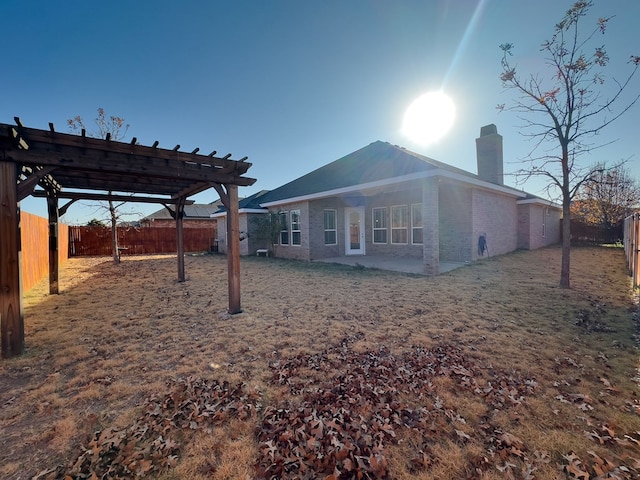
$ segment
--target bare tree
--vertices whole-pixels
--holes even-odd
[[[97,116],[94,120],[97,130],[91,132],[87,129],[81,116],[76,116],[72,119],[66,120],[71,131],[85,130],[91,137],[104,139],[108,136],[115,141],[121,140],[125,136],[129,126],[122,117],[112,116],[107,117],[103,108],[98,108],[98,112]],[[117,225],[122,215],[120,209],[126,202],[116,202],[108,200],[107,205],[103,207],[100,204],[99,208],[104,208],[107,212],[111,223],[112,251],[114,263],[118,264],[120,261],[120,251],[118,243]],[[109,196],[114,192],[109,191]]]
[[[614,87],[606,91],[604,71],[610,60],[604,46],[596,44],[597,36],[605,34],[609,22],[613,17],[599,18],[594,27],[582,34],[581,22],[592,6],[592,0],[575,2],[555,27],[551,39],[544,42],[541,47],[548,70],[546,77],[539,73],[522,76],[510,60],[514,46],[510,43],[499,46],[503,52],[501,79],[505,88],[515,90],[518,96],[507,110],[518,112],[523,133],[534,145],[527,159],[522,160],[525,166],[516,172],[516,179],[521,183],[533,177],[545,178],[548,194],[559,191],[563,208],[562,231],[562,253],[560,287],[570,288],[570,202],[583,184],[593,178],[597,170],[592,167],[584,167],[579,164],[580,157],[585,153],[601,147],[607,143],[595,143],[597,135],[631,108],[640,96],[635,94],[625,100],[623,96],[638,69],[640,56],[630,56],[630,73],[621,81],[613,79]],[[505,105],[499,105],[498,109],[505,110]]]
[[[603,164],[593,166],[594,174],[591,180],[583,184],[572,203],[571,210],[573,216],[579,218],[584,222],[600,226],[607,232],[607,237],[610,242],[618,239],[614,238],[614,232],[627,215],[640,206],[640,185],[623,166],[619,166],[609,169]]]

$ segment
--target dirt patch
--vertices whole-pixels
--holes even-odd
[[[228,316],[225,256],[187,256],[187,282],[177,283],[175,256],[128,257],[117,267],[106,258],[70,259],[61,272],[61,295],[49,296],[45,281],[25,295],[26,355],[0,362],[0,477],[9,479],[83,477],[91,471],[154,478],[315,478],[314,474],[334,478],[557,478],[571,474],[608,472],[637,474],[639,416],[636,337],[637,310],[621,249],[579,248],[572,253],[572,290],[558,289],[560,252],[556,247],[493,258],[432,278],[342,266],[287,261],[270,258],[241,259],[242,315]],[[205,402],[220,421],[206,422],[196,415],[187,423],[150,420],[149,405],[161,405],[184,382],[226,395],[232,403]],[[205,410],[195,395],[183,398],[179,419]],[[88,455],[102,438],[106,457]],[[237,414],[237,402],[250,406],[250,413]]]

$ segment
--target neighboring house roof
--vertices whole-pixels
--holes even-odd
[[[185,205],[184,210],[184,219],[194,220],[195,219],[204,219],[209,220],[212,213],[216,212],[221,204],[220,200],[217,201],[210,204],[199,204]],[[168,220],[172,220],[173,218],[167,208],[163,207],[163,208],[142,219],[142,221]],[[171,210],[175,211],[174,207],[170,205]]]
[[[371,144],[311,172],[265,194],[259,203],[264,207],[294,200],[301,200],[333,194],[342,193],[368,186],[377,186],[436,175],[441,175],[503,192],[523,199],[527,194],[516,189],[488,182],[477,175],[383,141],[376,141]]]
[[[259,209],[262,202],[262,198],[269,193],[269,190],[262,190],[254,194],[239,201],[239,210],[246,209]],[[224,206],[221,207],[224,208]]]
[[[240,199],[238,205],[239,213],[251,213],[264,212],[264,209],[260,205],[262,201],[263,196],[269,192],[269,190],[262,190],[248,197]],[[215,212],[210,216],[213,218],[222,217],[226,215],[226,208],[221,202]]]

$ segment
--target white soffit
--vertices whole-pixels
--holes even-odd
[[[437,168],[428,171],[412,174],[361,184],[294,197],[287,198],[271,202],[263,203],[260,205],[266,208],[283,204],[309,201],[361,191],[393,185],[410,181],[424,179],[437,176],[458,181],[477,187],[498,192],[516,197],[527,197],[526,193],[507,187],[453,172]]]

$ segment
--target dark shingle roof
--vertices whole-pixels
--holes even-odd
[[[239,203],[238,206],[239,210],[248,209],[263,209],[260,205],[262,201],[262,197],[270,191],[268,190],[262,190],[248,197],[239,199]],[[221,202],[218,207],[214,213],[221,213],[226,212],[226,208]]]
[[[198,204],[186,205],[184,208],[184,219],[210,219],[210,215],[216,212],[221,204],[220,200],[209,204]],[[144,221],[158,220],[165,219],[172,219],[172,217],[165,207],[162,207],[161,209],[149,215],[142,220]],[[174,206],[169,207],[174,211]]]
[[[478,176],[397,146],[392,145],[386,142],[377,141],[311,172],[265,194],[260,200],[262,204],[364,184],[427,171],[438,168],[444,169],[474,178]]]
[[[270,192],[268,190],[262,190],[254,194],[239,201],[239,209],[261,209],[260,204],[262,201],[263,196]]]

